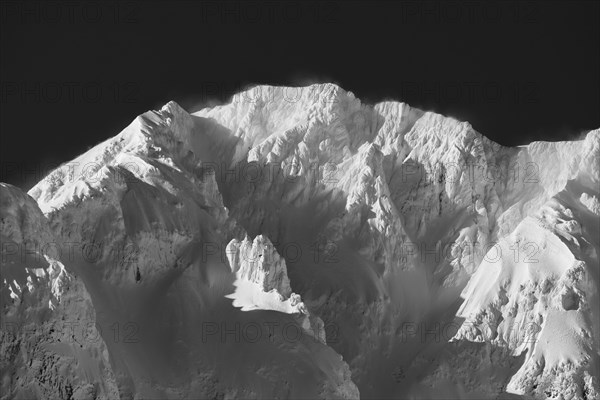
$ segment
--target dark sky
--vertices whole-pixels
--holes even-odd
[[[395,99],[471,122],[476,129],[501,144],[516,145],[535,140],[567,140],[584,130],[600,127],[599,75],[600,65],[599,2],[465,2],[340,2],[326,1],[318,2],[118,2],[81,3],[64,1],[48,1],[39,4],[7,1],[1,3],[0,77],[1,81],[1,180],[27,189],[44,175],[48,168],[69,160],[102,140],[115,135],[137,115],[174,99],[190,111],[210,100],[226,101],[237,89],[253,83],[296,85],[332,80],[367,102]]]

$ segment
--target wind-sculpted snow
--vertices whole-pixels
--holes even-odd
[[[506,392],[544,398],[563,389],[588,398],[598,391],[598,309],[593,306],[598,290],[598,186],[600,182],[600,131],[591,131],[580,141],[551,143],[539,142],[515,148],[502,147],[474,130],[470,124],[390,100],[369,106],[334,84],[319,84],[300,88],[258,86],[235,95],[229,103],[190,114],[173,102],[137,117],[125,130],[55,170],[29,191],[47,218],[51,237],[80,246],[63,264],[67,270],[81,277],[91,297],[104,338],[113,333],[115,322],[130,329],[129,341],[106,341],[120,396],[176,398],[213,397],[264,398],[268,397],[355,398],[376,398],[495,397]],[[513,259],[512,247],[527,251],[532,244],[539,246],[539,264]],[[540,345],[519,343],[530,318],[542,328],[531,335]],[[270,328],[255,340],[248,334],[251,324]],[[293,341],[286,336],[292,329],[300,334]],[[565,332],[561,340],[550,333]],[[493,250],[503,251],[495,260]]]

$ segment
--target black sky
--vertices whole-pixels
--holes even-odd
[[[471,122],[476,129],[501,144],[515,145],[537,140],[571,140],[578,132],[600,127],[600,59],[599,2],[425,2],[267,2],[107,2],[79,3],[66,1],[35,3],[1,2],[0,88],[1,180],[27,189],[44,175],[48,168],[69,160],[104,139],[114,136],[138,114],[174,99],[190,111],[211,100],[225,101],[238,89],[254,83],[294,85],[328,81],[336,82],[368,103],[391,98]]]

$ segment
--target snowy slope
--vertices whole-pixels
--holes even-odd
[[[68,266],[82,276],[92,296],[102,331],[112,332],[116,320],[127,338],[108,344],[121,393],[130,393],[151,398],[208,397],[219,395],[259,398],[288,395],[329,398],[357,397],[358,393],[342,357],[325,345],[319,320],[300,313],[294,304],[294,316],[265,308],[249,317],[225,296],[235,293],[235,279],[224,253],[228,242],[245,234],[245,230],[229,217],[216,184],[214,171],[206,170],[193,152],[195,120],[174,103],[170,103],[158,112],[149,112],[139,117],[118,136],[99,145],[53,173],[30,191],[47,214],[53,229],[61,238],[97,248],[95,257],[86,257],[82,250]],[[248,324],[258,324],[262,330],[255,341],[244,336]],[[255,376],[256,365],[265,367],[264,373]],[[287,379],[287,384],[279,386],[272,384]]]
[[[486,249],[514,231],[519,224],[576,179],[591,188],[598,187],[599,131],[591,132],[578,142],[537,143],[513,149],[500,146],[474,131],[468,123],[414,109],[402,103],[386,102],[370,107],[333,85],[315,85],[305,88],[258,87],[233,97],[231,104],[200,111],[194,115],[215,119],[238,139],[233,149],[223,153],[227,167],[237,163],[263,171],[245,182],[222,172],[224,200],[232,215],[250,232],[266,234],[273,240],[283,242],[282,251],[288,250],[291,243],[301,246],[302,254],[313,254],[316,247],[321,263],[310,257],[288,264],[292,285],[325,321],[341,326],[339,343],[331,344],[350,361],[354,376],[364,396],[397,395],[408,389],[394,381],[390,370],[411,364],[394,358],[410,358],[411,346],[398,341],[396,333],[406,324],[440,318],[484,259]],[[284,178],[271,179],[267,167],[278,162]],[[597,271],[597,260],[588,267]]]
[[[359,397],[433,397],[450,393],[457,397],[493,397],[504,392],[544,397],[554,382],[568,381],[571,371],[580,379],[567,387],[574,391],[597,390],[598,381],[582,382],[584,370],[592,377],[598,368],[598,309],[593,307],[598,291],[598,202],[600,131],[591,131],[580,141],[552,143],[538,142],[516,148],[505,148],[480,135],[467,123],[391,101],[369,106],[334,84],[320,84],[297,88],[259,86],[235,95],[229,103],[189,114],[173,102],[137,117],[125,130],[52,172],[29,191],[47,218],[53,237],[95,250],[92,257],[81,249],[63,266],[84,280],[105,336],[114,332],[115,321],[129,328],[135,341],[106,341],[121,395],[134,394],[147,398],[214,397]],[[535,347],[515,345],[508,326],[523,330],[525,315],[548,324],[538,333],[545,341],[549,332],[566,332],[564,355],[552,345]],[[439,343],[406,334],[406,325],[457,323],[457,334]],[[513,260],[511,247],[523,240],[547,245],[539,266]],[[284,325],[255,341],[238,338],[235,327],[251,323]],[[462,362],[462,369],[451,364],[474,352],[478,361],[491,353],[507,367],[494,376],[492,364]],[[478,322],[498,322],[495,337],[482,339]],[[463,383],[478,368],[493,377],[473,384]],[[569,322],[588,338],[556,327]],[[497,246],[505,250],[497,262],[487,261]],[[287,327],[301,332],[298,341],[286,338]],[[573,367],[561,367],[564,360],[573,360]],[[549,367],[538,368],[542,358]]]
[[[65,270],[60,257],[60,246],[53,238],[46,219],[33,199],[14,186],[1,183],[0,190],[2,205],[0,209],[2,253],[0,299],[2,328],[0,332],[1,348],[0,364],[2,372],[2,399],[51,398],[82,398],[114,399],[118,394],[105,343],[95,327],[95,313],[92,301],[82,281]]]
[[[507,378],[507,392],[545,398],[598,398],[599,344],[600,310],[598,292],[598,236],[600,217],[585,210],[585,206],[572,195],[578,186],[571,182],[567,188],[548,202],[532,217],[526,217],[511,234],[503,238],[491,249],[463,292],[464,302],[457,315],[465,320],[452,342],[487,343],[509,351],[504,357],[524,355],[522,364],[516,373]],[[456,376],[471,374],[462,370]],[[597,190],[592,196],[598,197]]]

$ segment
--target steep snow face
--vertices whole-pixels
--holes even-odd
[[[534,394],[540,397],[558,397],[559,393],[569,392],[578,397],[593,388],[583,382],[582,377],[590,374],[595,375],[598,367],[598,344],[593,332],[593,320],[598,314],[597,306],[589,302],[597,298],[597,284],[591,279],[586,263],[576,259],[560,239],[537,224],[535,220],[527,217],[511,235],[500,242],[497,251],[511,253],[516,257],[512,260],[507,256],[495,262],[484,261],[464,292],[466,300],[457,316],[467,318],[455,339],[473,342],[489,342],[497,346],[511,349],[514,355],[526,354],[524,364],[508,383],[507,391],[522,394]]]
[[[256,282],[261,279],[261,296],[266,283],[288,298],[282,302],[276,295],[277,307],[268,307],[263,300],[253,307],[252,317],[225,297],[235,293],[236,276],[228,265],[225,251],[227,243],[245,232],[229,214],[222,201],[214,169],[204,165],[198,155],[208,152],[203,135],[213,123],[190,115],[172,101],[159,111],[145,113],[118,135],[56,170],[30,191],[47,214],[54,232],[64,241],[76,242],[77,250],[68,264],[82,276],[92,296],[103,332],[113,332],[120,326],[120,339],[109,344],[120,393],[154,397],[208,397],[220,395],[261,398],[304,395],[327,398],[358,397],[358,392],[341,357],[324,343],[323,323],[317,317],[301,313],[305,308],[296,294],[292,296],[287,275],[264,273],[262,267],[285,271],[285,265],[271,246],[266,263],[243,265],[244,277]],[[266,369],[258,375],[245,361],[246,357]],[[261,328],[257,337],[249,336],[256,326]],[[282,386],[266,384],[285,380],[289,383]],[[310,372],[299,375],[294,371],[299,368]],[[90,255],[85,248],[91,248],[95,251]],[[222,349],[223,354],[215,353],[214,349]]]
[[[442,351],[442,356],[454,348],[508,362],[504,374],[484,391],[446,379],[442,385],[427,377],[446,376],[429,368],[428,358],[441,348],[437,343],[407,338],[405,327],[434,322],[453,322],[463,292],[460,319],[497,294],[506,280],[529,283],[528,276],[510,262],[510,253],[502,253],[499,284],[486,279],[485,267],[491,245],[512,246],[511,235],[525,224],[555,198],[577,212],[571,223],[564,218],[553,224],[575,232],[579,221],[584,239],[571,235],[581,248],[580,252],[569,244],[561,259],[584,261],[588,276],[598,277],[594,246],[600,237],[593,225],[598,196],[600,131],[591,131],[581,142],[539,143],[507,149],[478,134],[469,124],[393,101],[365,106],[350,92],[328,83],[299,88],[259,86],[234,96],[230,103],[189,114],[173,102],[140,116],[125,130],[51,173],[29,192],[47,216],[54,236],[95,250],[92,256],[80,250],[66,267],[82,276],[106,333],[116,321],[134,328],[142,336],[138,342],[109,345],[121,392],[142,396],[183,397],[193,394],[250,397],[295,396],[358,397],[381,397],[432,396],[441,393],[495,397],[510,382],[525,393],[542,393],[517,383],[520,358],[511,358],[519,349],[488,340],[478,347],[477,334],[461,336]],[[224,343],[222,321],[290,324],[301,332],[314,331],[291,343],[285,340],[285,329],[271,333],[256,345]],[[258,379],[240,367],[249,358],[259,369]],[[556,283],[568,272],[556,265]],[[509,309],[499,308],[500,319],[509,320]],[[585,304],[566,294],[566,304]],[[590,285],[587,301],[591,305],[595,286]],[[580,310],[588,320],[596,310]],[[587,356],[592,357],[594,350],[583,346]],[[599,329],[593,322],[588,328],[596,334]],[[261,259],[257,262],[243,259],[247,255]],[[287,386],[270,384],[286,380]],[[238,241],[247,234],[252,240]],[[522,301],[515,292],[513,302]]]
[[[0,356],[2,398],[82,398],[114,399],[118,394],[106,347],[96,328],[96,315],[90,296],[80,279],[68,272],[60,261],[60,247],[51,234],[47,221],[33,199],[15,187],[1,183],[0,194],[2,203],[0,208],[2,253],[0,295],[2,328],[0,332],[1,349]]]
[[[403,103],[385,102],[370,106],[361,104],[352,94],[329,84],[303,88],[257,87],[234,96],[230,104],[199,111],[193,115],[213,119],[233,137],[226,152],[217,144],[220,153],[217,178],[231,215],[251,234],[266,234],[288,258],[287,263],[293,289],[326,321],[341,327],[338,342],[331,344],[349,360],[362,395],[377,396],[406,390],[406,385],[396,385],[391,374],[372,367],[377,364],[395,366],[394,357],[409,357],[410,348],[390,332],[402,331],[404,324],[425,321],[445,313],[482,262],[488,248],[515,230],[519,224],[574,180],[589,188],[597,187],[600,131],[592,131],[581,142],[537,143],[517,148],[505,148],[478,134],[468,123],[412,108]],[[379,351],[376,362],[368,356],[373,349]]]
[[[600,369],[600,300],[598,293],[600,217],[588,207],[599,192],[582,184],[590,182],[589,176],[584,175],[569,183],[533,215],[520,222],[515,230],[492,247],[462,293],[464,301],[457,314],[458,320],[463,321],[452,341],[450,355],[439,357],[438,365],[425,380],[430,386],[443,379],[449,380],[448,386],[484,396],[493,396],[494,392],[502,391],[539,398],[598,398],[598,373]],[[497,366],[494,383],[497,387],[490,386],[490,372],[487,364],[491,353]],[[461,358],[461,352],[473,353],[467,364],[448,359]],[[473,375],[473,369],[483,370],[483,374]],[[483,345],[488,351],[477,351]]]

